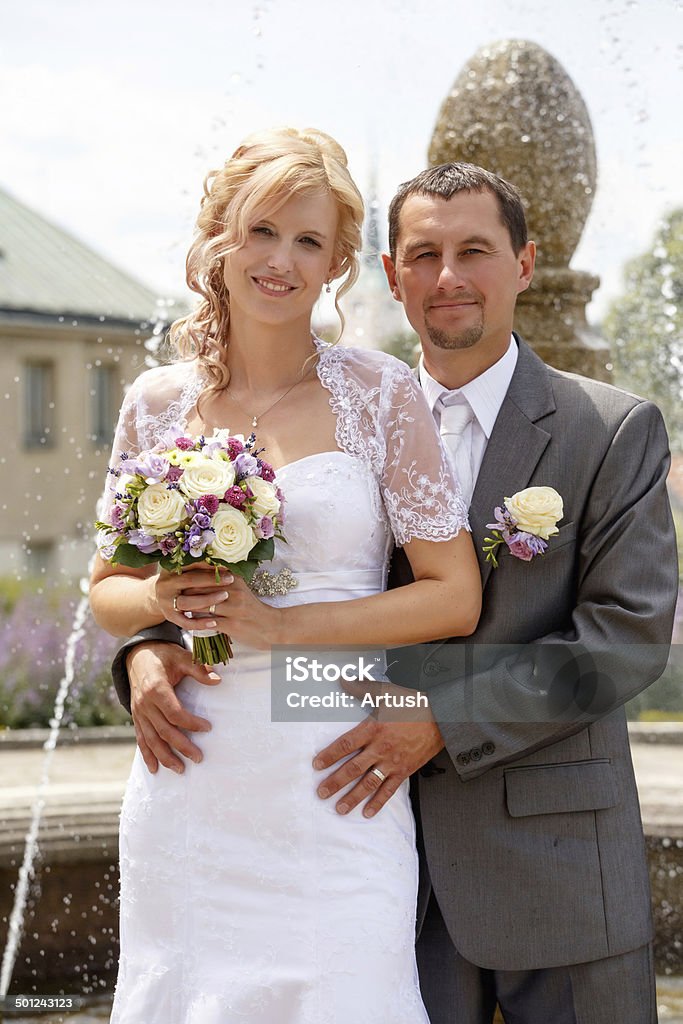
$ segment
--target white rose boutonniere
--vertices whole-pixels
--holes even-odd
[[[503,507],[496,507],[494,514],[496,522],[487,524],[487,529],[493,530],[493,536],[485,538],[483,549],[495,568],[498,564],[495,552],[500,544],[505,543],[513,556],[528,562],[536,555],[544,553],[548,546],[548,540],[559,532],[557,524],[563,517],[563,499],[554,488],[546,486],[535,486],[524,489],[505,499]]]

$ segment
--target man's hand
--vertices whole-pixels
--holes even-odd
[[[391,684],[381,684],[371,690],[351,684],[343,687],[357,697],[371,692],[377,712],[345,733],[317,754],[313,761],[313,768],[323,771],[345,758],[349,758],[319,785],[317,794],[325,800],[358,779],[357,784],[335,805],[338,812],[345,815],[367,798],[363,811],[364,817],[372,817],[388,802],[404,780],[424,765],[444,747],[443,737],[429,707],[387,707],[383,705],[383,695],[387,695],[389,704],[394,698],[401,699],[408,695],[415,697],[419,692]],[[385,776],[383,781],[372,770],[376,768]]]
[[[159,763],[179,774],[184,773],[184,762],[176,755],[175,750],[197,763],[202,759],[201,750],[180,730],[204,732],[211,730],[211,723],[185,710],[173,690],[184,677],[191,676],[202,684],[216,685],[222,678],[206,666],[192,663],[191,651],[176,644],[159,642],[139,644],[127,654],[126,663],[131,689],[131,709],[138,745],[149,772],[156,773]]]

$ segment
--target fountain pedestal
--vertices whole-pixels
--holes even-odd
[[[600,280],[595,275],[571,269],[569,265],[584,228],[593,200],[597,178],[597,162],[590,117],[580,93],[559,62],[540,46],[525,40],[505,40],[481,48],[461,70],[440,110],[429,150],[430,165],[459,161],[480,164],[516,185],[523,195],[530,237],[538,246],[537,271],[531,288],[519,296],[514,326],[544,360],[554,366],[602,380],[611,380],[610,346],[588,326],[584,310]]]

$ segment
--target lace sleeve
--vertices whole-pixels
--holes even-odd
[[[412,539],[437,540],[452,539],[462,528],[469,529],[466,507],[429,407],[414,375],[404,363],[383,352],[330,346],[318,341],[320,360],[318,371],[321,382],[330,390],[331,405],[337,416],[337,441],[340,448],[365,464],[372,475],[378,492],[377,499],[388,519],[397,546],[402,546]]]
[[[137,380],[129,389],[123,399],[115,432],[111,455],[106,472],[104,489],[97,506],[97,516],[99,520],[108,521],[116,492],[120,473],[124,472],[123,465],[127,456],[137,454],[141,451],[137,427],[137,411],[139,407],[139,386]],[[99,531],[97,537],[97,547],[105,558],[108,553],[107,538],[103,531]]]
[[[412,539],[439,541],[453,538],[463,528],[469,530],[467,510],[429,406],[414,375],[405,365],[392,360],[385,367],[380,391],[379,426],[383,433],[386,451],[381,482],[382,495],[397,546],[402,546]]]
[[[193,364],[177,363],[145,371],[135,380],[124,397],[118,420],[103,493],[98,503],[98,518],[105,521],[111,510],[121,473],[125,474],[125,462],[128,457],[152,448],[162,439],[164,432],[175,427],[181,432],[187,419],[187,415],[203,385]],[[106,544],[106,535],[99,533],[98,538],[98,548]]]

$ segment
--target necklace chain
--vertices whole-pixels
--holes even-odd
[[[262,412],[258,414],[251,414],[247,411],[239,400],[235,396],[228,393],[228,397],[238,406],[247,417],[251,417],[251,426],[255,429],[258,425],[258,421],[266,415],[295,388],[299,384],[303,382],[310,373],[310,369],[301,379],[296,381],[289,387],[268,407]]]

